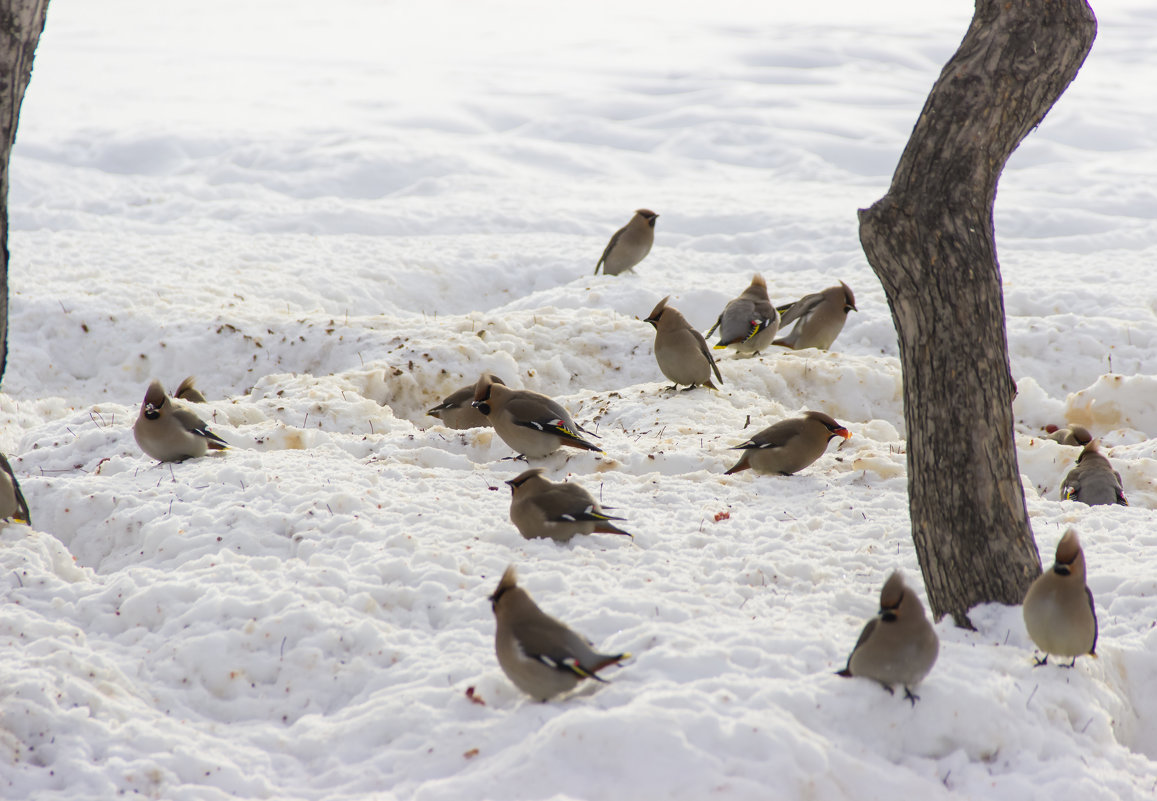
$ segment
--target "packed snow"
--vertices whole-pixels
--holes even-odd
[[[1100,623],[1099,657],[1037,668],[1019,607],[978,607],[973,632],[939,621],[940,657],[913,704],[839,671],[894,567],[924,593],[908,527],[900,367],[887,301],[858,244],[856,210],[881,197],[927,93],[970,22],[971,3],[592,2],[551,7],[500,0],[143,3],[138,0],[52,0],[11,164],[10,354],[0,399],[0,439],[31,507],[32,524],[0,529],[0,786],[6,799],[153,798],[598,799],[1153,798],[1157,792],[1157,545],[1157,294],[1150,277],[1157,255],[1157,13],[1142,0],[1098,0],[1099,38],[1077,80],[1006,166],[997,206],[1021,471],[1038,546],[1045,564],[1068,526],[1081,534]],[[484,370],[560,400],[607,452],[560,452],[535,463],[590,490],[635,535],[525,541],[510,523],[507,481],[525,468],[491,429],[450,431],[424,412]],[[721,356],[722,391],[669,392],[653,358],[648,312],[663,295],[703,331],[759,271],[777,305],[846,280],[859,305],[830,352],[778,350],[749,359]],[[521,695],[497,667],[489,596],[509,563],[540,606],[607,650],[635,655],[571,695],[543,705]],[[191,373],[210,400],[199,411],[232,449],[175,465],[142,455],[130,430],[151,377],[172,388]],[[854,434],[797,476],[725,475],[740,443],[764,426],[811,408],[830,413]],[[1046,425],[1086,424],[1123,477],[1129,507],[1087,507],[1058,495],[1079,450],[1041,439]],[[654,250],[631,274],[592,275],[604,245],[638,207],[659,212]]]

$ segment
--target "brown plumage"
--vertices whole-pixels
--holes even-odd
[[[813,463],[823,454],[830,440],[838,436],[847,439],[851,437],[851,433],[827,414],[816,411],[806,411],[802,417],[782,420],[760,431],[747,441],[733,449],[743,450],[743,454],[738,463],[726,472],[727,476],[750,468],[760,473],[790,475]]]
[[[506,569],[498,586],[489,599],[496,619],[495,648],[499,665],[511,681],[521,690],[537,700],[544,701],[572,689],[581,681],[588,678],[604,681],[596,675],[599,670],[631,657],[629,653],[603,654],[594,651],[589,642],[561,622],[545,614],[525,590],[517,586],[515,569],[513,564]]]
[[[167,397],[159,380],[153,380],[149,386],[133,429],[134,437],[144,453],[160,461],[182,461],[187,458],[204,456],[210,449],[221,450],[227,448],[227,443],[211,431],[206,423],[192,411],[177,405]]]
[[[427,411],[427,415],[440,419],[446,427],[457,430],[462,430],[481,427],[489,427],[490,423],[486,416],[473,406],[477,382],[474,382],[452,393],[436,406]],[[490,374],[494,382],[505,386],[505,382],[497,376]]]
[[[506,483],[512,488],[510,518],[524,538],[548,538],[564,543],[578,534],[609,533],[632,536],[627,532],[617,527],[610,521],[623,519],[605,514],[597,500],[584,488],[573,482],[555,483],[544,477],[542,468],[531,468]]]
[[[674,383],[672,389],[685,384],[689,388],[700,385],[714,389],[718,389],[711,381],[712,371],[721,385],[723,381],[717,365],[702,334],[688,323],[678,310],[667,305],[669,296],[662,299],[644,321],[652,325],[656,330],[654,345],[655,357],[662,374]]]
[[[761,275],[756,274],[747,288],[736,298],[728,302],[714,325],[704,336],[708,339],[718,328],[720,341],[713,348],[722,349],[730,347],[741,353],[757,353],[772,343],[779,326],[779,315],[769,298],[766,283]]]
[[[1099,451],[1095,442],[1089,442],[1077,457],[1076,465],[1066,476],[1062,484],[1061,493],[1063,499],[1073,499],[1089,505],[1128,505],[1124,494],[1120,474],[1112,468],[1110,461]]]
[[[846,321],[848,312],[857,310],[852,290],[841,281],[838,286],[829,287],[818,293],[808,295],[793,303],[779,307],[781,329],[794,322],[796,326],[786,335],[773,343],[797,350],[807,348],[829,349],[839,335]]]
[[[174,398],[192,403],[206,403],[207,399],[195,386],[195,376],[187,376],[179,385],[174,395]]]
[[[659,215],[648,209],[638,209],[626,226],[619,229],[613,234],[596,266],[595,275],[601,267],[606,275],[616,275],[632,269],[648,255],[653,245],[655,223]]]
[[[1085,446],[1091,443],[1093,438],[1090,432],[1082,426],[1078,425],[1072,425],[1071,427],[1058,429],[1045,435],[1044,439],[1054,441],[1063,445],[1074,446]]]
[[[1079,655],[1094,655],[1098,634],[1098,627],[1093,596],[1086,584],[1086,564],[1077,533],[1071,529],[1066,532],[1057,545],[1054,564],[1033,582],[1024,598],[1023,615],[1029,636],[1045,656],[1035,662],[1039,665],[1046,664],[1049,654],[1072,657],[1071,667]]]
[[[501,439],[517,452],[528,458],[546,457],[564,445],[602,453],[602,449],[581,437],[580,433],[589,433],[576,424],[567,411],[552,399],[542,394],[526,390],[513,390],[495,381],[491,374],[484,373],[476,385],[473,406],[485,415]]]
[[[0,519],[10,519],[17,522],[31,525],[29,508],[8,459],[0,453]]]

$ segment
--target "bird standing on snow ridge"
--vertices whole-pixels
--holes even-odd
[[[683,384],[688,385],[688,389],[701,385],[717,389],[711,381],[712,371],[722,385],[723,381],[717,365],[702,334],[688,323],[685,317],[676,308],[667,306],[669,295],[660,301],[644,321],[651,324],[656,330],[654,352],[657,363],[665,377],[673,382],[672,390]]]
[[[1036,579],[1030,587],[1023,602],[1023,615],[1030,638],[1045,654],[1045,658],[1036,660],[1036,666],[1045,665],[1050,654],[1073,657],[1068,667],[1074,666],[1077,657],[1085,654],[1094,655],[1098,632],[1098,626],[1092,594],[1086,584],[1086,564],[1077,533],[1070,528],[1057,545],[1053,567]]]
[[[596,675],[599,670],[631,657],[629,653],[613,655],[596,653],[587,640],[559,621],[543,613],[527,592],[516,585],[516,569],[511,565],[506,569],[497,588],[489,598],[496,620],[495,648],[499,665],[510,680],[521,690],[537,700],[544,701],[572,689],[582,680],[588,678],[605,681]]]
[[[0,453],[0,519],[11,519],[15,522],[31,525],[29,509],[10,464],[4,455]]]
[[[617,275],[631,269],[648,255],[653,246],[655,221],[659,215],[647,209],[639,209],[625,226],[619,229],[613,234],[596,266],[595,275],[601,267],[606,275]]]
[[[915,591],[907,587],[900,572],[895,570],[884,584],[880,597],[880,610],[864,627],[844,669],[836,674],[845,677],[862,677],[875,680],[893,694],[892,686],[898,684],[905,688],[905,697],[914,705],[918,697],[912,691],[928,674],[937,660],[939,647],[938,638]]]
[[[222,450],[227,447],[227,443],[211,431],[206,423],[192,411],[176,405],[166,395],[160,381],[154,379],[150,384],[143,401],[139,415],[133,427],[134,437],[143,452],[156,460],[177,462],[188,458],[203,456],[209,449]]]
[[[526,390],[513,390],[495,381],[491,374],[483,373],[475,387],[473,406],[485,415],[501,439],[514,450],[528,458],[540,458],[551,454],[564,445],[602,453],[601,448],[581,438],[577,432],[589,433],[576,424],[567,411],[552,399],[542,394]]]
[[[779,307],[781,329],[795,321],[795,326],[788,335],[777,340],[773,344],[786,346],[793,349],[816,348],[826,350],[831,346],[842,330],[849,311],[858,311],[852,291],[844,282],[836,286],[830,287],[818,293],[808,295],[793,303]]]
[[[779,328],[779,315],[769,298],[766,283],[761,275],[756,274],[747,288],[736,298],[728,302],[718,319],[704,337],[709,338],[715,330],[719,329],[720,338],[714,349],[732,348],[741,353],[757,353],[771,343]]]
[[[187,376],[179,385],[174,395],[174,398],[193,403],[207,403],[205,396],[195,387],[195,376]]]
[[[440,419],[448,428],[459,430],[491,426],[488,418],[472,405],[474,399],[477,381],[452,393],[439,404],[428,411],[427,415]],[[492,381],[505,386],[505,382],[497,376],[491,374]]]
[[[623,519],[604,514],[600,505],[588,491],[576,483],[555,483],[544,477],[542,468],[532,468],[506,482],[512,490],[510,518],[524,538],[549,538],[557,542],[567,542],[577,534],[610,533],[632,536],[627,532],[619,528],[609,521]]]
[[[1128,505],[1123,492],[1121,477],[1104,455],[1100,453],[1095,443],[1091,442],[1083,448],[1077,458],[1075,467],[1066,475],[1061,488],[1062,499],[1074,499],[1089,505]]]
[[[1090,432],[1085,428],[1079,425],[1074,425],[1068,428],[1060,428],[1046,434],[1044,439],[1054,441],[1063,445],[1074,446],[1085,446],[1089,444],[1093,438]]]
[[[760,431],[747,441],[734,448],[745,451],[738,463],[724,473],[730,475],[750,468],[759,473],[790,475],[813,463],[823,454],[829,441],[836,436],[842,437],[846,440],[851,437],[851,433],[827,414],[815,411],[808,411],[800,418],[793,418],[780,421]]]

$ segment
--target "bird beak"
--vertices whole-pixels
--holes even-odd
[[[842,437],[846,441],[852,437],[852,433],[845,428],[839,428],[832,432]]]

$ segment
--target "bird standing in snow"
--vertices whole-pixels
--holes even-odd
[[[651,324],[656,330],[654,345],[654,354],[659,367],[664,376],[673,382],[672,390],[681,385],[688,385],[688,389],[698,385],[706,386],[712,389],[717,389],[711,381],[712,371],[722,385],[723,381],[717,365],[702,334],[688,323],[685,317],[676,309],[667,305],[670,296],[663,298],[644,321]]]
[[[489,598],[496,620],[495,648],[499,665],[510,680],[521,690],[537,700],[544,701],[571,690],[581,681],[588,678],[605,681],[596,675],[599,670],[630,657],[630,653],[612,655],[595,652],[587,640],[559,621],[545,614],[525,590],[516,585],[516,568],[512,565],[506,569],[497,588]]]
[[[829,287],[818,293],[807,295],[793,303],[778,307],[780,315],[780,327],[784,328],[794,322],[796,326],[786,335],[773,343],[797,350],[807,348],[829,349],[842,330],[849,311],[857,311],[852,290],[841,281],[838,286]]]
[[[1076,465],[1066,476],[1062,484],[1061,493],[1063,499],[1073,499],[1089,505],[1128,505],[1123,490],[1120,474],[1113,468],[1107,457],[1100,453],[1095,443],[1089,442],[1077,457]]]
[[[743,454],[739,461],[724,474],[729,475],[753,468],[757,473],[790,475],[813,463],[823,454],[830,439],[839,436],[845,440],[851,437],[851,433],[829,415],[816,411],[806,411],[802,417],[782,420],[760,431],[747,441],[733,449],[743,450]]]
[[[881,592],[879,613],[866,623],[844,669],[836,674],[845,677],[862,677],[876,680],[892,693],[892,686],[899,684],[905,688],[905,696],[914,705],[918,697],[912,691],[929,673],[938,658],[939,640],[931,623],[926,617],[923,605],[915,592],[906,585],[900,572],[895,570],[885,583]]]
[[[16,522],[31,525],[29,509],[10,464],[4,455],[0,453],[0,519],[11,519]]]
[[[557,402],[545,395],[527,390],[513,390],[495,381],[491,374],[485,372],[476,383],[473,406],[485,415],[501,439],[518,453],[527,458],[540,458],[551,454],[564,445],[602,453],[602,449],[579,436],[579,432],[588,433],[574,422],[569,413]]]
[[[606,515],[594,497],[580,485],[571,482],[555,483],[544,477],[542,468],[532,468],[506,482],[512,489],[510,518],[524,538],[550,538],[557,542],[567,542],[577,534],[610,533],[631,536],[610,521],[623,519]]]
[[[1074,446],[1085,446],[1089,444],[1093,438],[1090,432],[1082,426],[1078,425],[1074,425],[1067,428],[1060,428],[1046,434],[1044,439],[1054,441],[1063,445]]]
[[[766,283],[761,275],[756,274],[747,288],[736,298],[728,302],[718,319],[704,337],[708,338],[719,329],[719,342],[715,345],[715,349],[733,348],[740,353],[757,353],[771,343],[779,327],[779,315],[769,298]]]
[[[228,444],[209,429],[207,423],[190,410],[176,405],[167,396],[159,380],[153,380],[148,387],[138,417],[133,426],[134,437],[144,453],[160,461],[178,462],[188,458],[204,456],[209,449],[224,450]]]
[[[613,234],[596,266],[595,275],[601,267],[606,275],[616,275],[632,269],[648,255],[653,246],[655,221],[659,215],[648,209],[639,209],[625,226],[619,229]]]
[[[1086,584],[1086,567],[1083,552],[1076,532],[1070,529],[1062,537],[1056,548],[1054,565],[1033,582],[1026,595],[1023,604],[1023,615],[1029,636],[1045,656],[1035,661],[1037,666],[1046,664],[1049,655],[1072,656],[1072,662],[1067,666],[1072,668],[1077,657],[1085,654],[1094,655],[1098,632],[1098,626],[1092,594]]]
[[[440,419],[448,428],[459,430],[491,426],[489,420],[477,409],[473,405],[477,381],[452,393],[439,404],[428,411],[427,415]],[[505,382],[497,376],[490,374],[494,382],[505,386]]]

